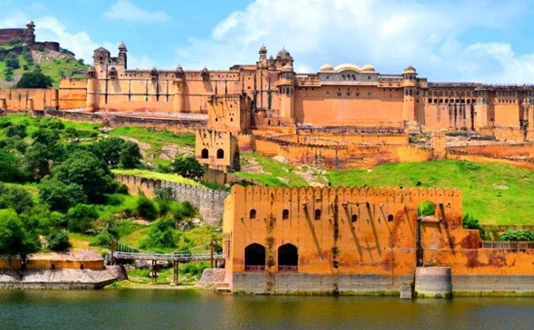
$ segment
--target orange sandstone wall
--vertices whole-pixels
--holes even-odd
[[[59,109],[64,110],[69,109],[82,108],[86,108],[87,92],[87,79],[73,79],[65,78],[60,81],[59,88]]]
[[[417,220],[417,206],[424,201],[430,201],[436,205],[436,215],[422,219],[422,242],[424,253],[424,264],[452,267],[453,275],[534,275],[534,252],[530,250],[523,252],[513,252],[496,249],[481,249],[478,231],[462,229],[462,200],[460,191],[448,189],[388,188],[296,188],[250,187],[234,186],[226,203],[223,230],[224,243],[223,250],[227,258],[227,273],[245,273],[245,248],[253,243],[263,245],[266,251],[266,272],[278,273],[278,247],[290,243],[298,248],[298,274],[340,274],[370,274],[394,277],[413,274],[415,264]],[[281,217],[285,209],[288,214],[287,220]],[[321,211],[319,217],[315,217],[317,210]],[[253,209],[256,217],[250,217]]]
[[[31,110],[44,110],[47,108],[56,108],[58,99],[58,89],[0,89],[0,106],[4,108],[4,110],[20,111]]]
[[[319,88],[296,89],[295,98],[295,120],[304,124],[310,124],[317,127],[330,126],[371,126],[394,127],[403,127],[403,98],[402,89],[394,89],[378,88],[370,86],[344,87],[342,89],[338,86],[323,86]]]

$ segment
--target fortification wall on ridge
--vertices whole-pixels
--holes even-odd
[[[187,185],[183,184],[165,181],[142,178],[136,176],[124,175],[115,175],[115,179],[125,184],[128,188],[130,193],[135,194],[140,190],[146,195],[150,197],[154,196],[155,190],[159,187],[166,187],[172,190],[174,199],[179,202],[184,201],[188,201],[198,209],[200,214],[205,222],[211,225],[217,225],[222,218],[224,207],[224,201],[228,194],[227,192],[214,190],[204,187]]]

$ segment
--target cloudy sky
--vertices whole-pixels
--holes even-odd
[[[534,1],[430,0],[215,0],[181,0],[175,1],[153,0],[59,0],[49,1],[1,0],[0,27],[22,27],[29,18],[36,22],[38,40],[56,40],[90,64],[93,49],[103,45],[114,53],[121,40],[128,46],[129,68],[174,68],[179,64],[188,69],[207,67],[211,69],[225,69],[236,63],[255,63],[259,47],[264,43],[274,56],[283,46],[293,55],[298,72],[315,72],[325,62],[335,65],[347,62],[359,65],[372,64],[380,73],[400,73],[405,66],[413,65],[419,73],[433,81],[476,81],[492,83],[534,83],[534,25]]]

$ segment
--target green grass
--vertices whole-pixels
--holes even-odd
[[[267,157],[262,157],[256,153],[244,153],[240,155],[245,159],[250,158],[256,161],[263,169],[264,173],[259,173],[239,172],[231,173],[235,176],[247,179],[252,179],[261,184],[275,186],[307,186],[307,182],[300,176],[294,172],[295,168],[291,165],[282,163]]]
[[[127,175],[133,175],[144,178],[150,179],[167,181],[179,183],[196,186],[201,186],[201,184],[195,181],[181,176],[176,174],[171,174],[155,172],[147,170],[137,169],[125,170],[127,169],[113,169],[112,172],[116,174]]]
[[[182,147],[194,147],[195,143],[195,135],[192,133],[175,133],[165,130],[154,130],[152,129],[134,126],[124,126],[113,129],[109,133],[111,136],[123,136],[133,138],[141,142],[151,144],[154,151],[161,150],[162,146],[170,144],[176,144]]]
[[[534,171],[518,168],[503,164],[491,163],[482,164],[463,161],[444,160],[431,162],[388,164],[379,166],[369,170],[346,170],[327,173],[329,180],[333,186],[363,186],[394,187],[398,186],[413,187],[419,184],[423,187],[458,188],[462,190],[463,202],[463,213],[472,215],[484,225],[534,225],[534,212],[531,207],[534,194]]]
[[[128,209],[130,210],[134,210],[136,209],[138,197],[136,196],[128,195],[114,194],[115,200],[120,200],[122,203],[115,205],[105,204],[101,204],[95,205],[97,210],[99,214],[99,219],[104,220],[108,220],[112,218],[116,214],[123,212]]]
[[[52,78],[54,87],[59,86],[59,82],[63,76],[70,77],[74,71],[82,71],[86,73],[88,66],[80,64],[77,60],[71,59],[73,60],[56,60],[44,62],[39,63],[42,73]],[[76,77],[75,75],[72,77]],[[21,65],[22,68],[22,62]]]

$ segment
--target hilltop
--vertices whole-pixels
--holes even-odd
[[[59,51],[39,47],[32,49],[21,44],[13,43],[15,44],[0,45],[0,87],[13,87],[18,81],[24,72],[28,72],[38,68],[46,75],[52,79],[54,87],[58,87],[60,81],[62,77],[84,77],[89,66],[84,64],[83,60],[75,58],[75,54],[65,48],[60,48]]]

